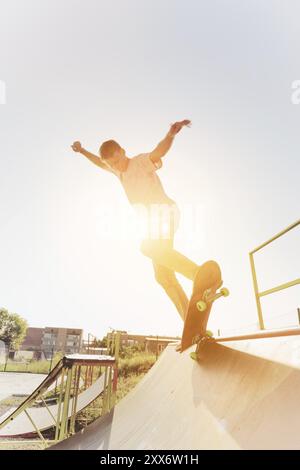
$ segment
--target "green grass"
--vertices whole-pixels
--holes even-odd
[[[138,375],[145,374],[152,366],[156,361],[156,357],[153,353],[138,352],[134,356],[126,358],[121,358],[119,361],[119,377],[126,377],[134,375]]]
[[[119,376],[126,376],[134,374],[141,374],[147,372],[151,366],[156,362],[156,358],[155,354],[142,352],[137,352],[131,357],[120,358],[119,363]],[[12,361],[8,361],[6,368],[6,372],[20,372],[42,374],[48,374],[49,372],[50,362],[46,360],[42,360],[38,361],[34,361],[27,363],[20,363]],[[62,356],[59,352],[55,356],[52,362],[52,370],[54,367],[58,363]],[[4,364],[0,364],[0,372],[4,371]]]
[[[38,361],[34,361],[27,363],[13,362],[15,361],[8,361],[6,368],[6,372],[22,372],[27,373],[44,374],[48,374],[50,366],[50,361],[44,360],[40,360]],[[54,357],[52,363],[52,370],[62,357],[62,353],[57,353]],[[5,365],[1,363],[0,368],[0,372],[4,372]]]
[[[9,362],[6,367],[6,372],[18,372],[29,373],[44,374],[48,374],[49,372],[49,367],[50,365],[48,361],[37,361],[35,362],[26,364],[20,363]],[[0,371],[4,371],[4,366],[2,366]]]

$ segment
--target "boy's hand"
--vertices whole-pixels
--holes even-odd
[[[174,136],[180,131],[183,126],[189,126],[190,128],[191,122],[190,120],[182,120],[184,121],[176,122],[173,124],[171,126],[169,133],[170,136]]]
[[[73,150],[73,151],[77,152],[81,152],[82,148],[81,143],[79,141],[75,141],[71,146],[71,147]]]

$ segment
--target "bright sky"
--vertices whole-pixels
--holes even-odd
[[[112,327],[133,333],[181,335],[182,323],[174,307],[154,279],[151,262],[139,252],[139,240],[119,235],[120,221],[116,215],[129,207],[117,179],[71,151],[70,144],[77,139],[90,151],[96,152],[103,141],[114,137],[125,149],[128,157],[151,151],[167,132],[172,122],[188,118],[194,125],[178,134],[159,174],[166,190],[184,212],[191,207],[197,215],[197,230],[179,229],[175,247],[199,264],[212,257],[222,265],[224,284],[231,290],[231,296],[216,303],[211,317],[210,328],[228,330],[254,328],[257,318],[248,253],[258,245],[299,219],[299,134],[300,106],[291,103],[292,83],[300,78],[299,31],[299,1],[253,0],[185,0],[42,0],[0,0],[0,80],[6,84],[6,104],[0,104],[1,184],[0,305],[26,318],[31,326],[77,327],[101,337]],[[262,290],[299,277],[300,231],[299,227],[257,255],[258,279]],[[286,326],[296,322],[300,285],[264,299],[263,307],[269,326]],[[180,277],[189,294],[192,283]],[[102,220],[109,220],[110,236],[106,231]]]

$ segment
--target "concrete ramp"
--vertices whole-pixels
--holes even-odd
[[[191,349],[181,354],[175,351],[175,345],[169,346],[146,376],[142,380],[109,414],[97,420],[83,431],[50,448],[54,450],[73,449],[167,449],[300,449],[300,407],[299,403],[300,389],[300,336],[293,336],[217,343],[213,342],[207,343],[203,349],[201,362],[195,362],[188,357]]]

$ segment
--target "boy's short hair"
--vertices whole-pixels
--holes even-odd
[[[109,157],[113,156],[114,152],[121,149],[121,147],[116,141],[112,140],[107,140],[109,141],[106,141],[100,146],[99,153],[101,157],[101,158],[105,159],[106,158],[111,158]]]

